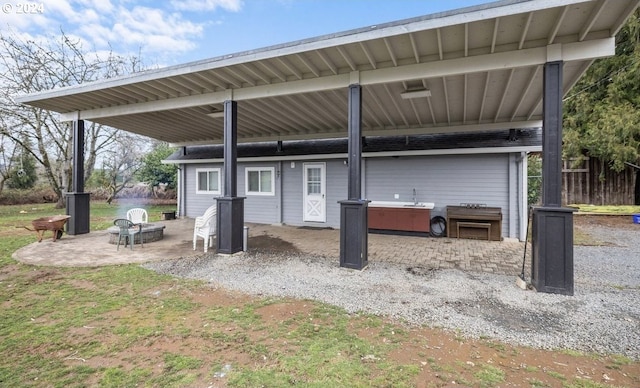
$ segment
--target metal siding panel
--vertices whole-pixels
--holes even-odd
[[[332,160],[326,162],[326,195],[327,201],[326,205],[327,217],[326,226],[337,228],[340,228],[340,205],[338,201],[347,199],[348,192],[348,166],[344,164],[344,160]]]
[[[278,213],[280,210],[280,194],[278,172],[278,166],[277,162],[262,162],[260,163],[243,163],[238,165],[238,192],[242,196],[246,197],[244,202],[245,220],[247,222],[270,224],[279,223]],[[245,187],[245,167],[265,167],[274,168],[275,176],[274,184],[275,196],[247,195]]]
[[[366,179],[366,191],[368,200],[403,201],[413,201],[413,188],[417,190],[417,200],[421,202],[433,202],[435,206],[431,215],[445,215],[446,205],[458,205],[462,203],[481,203],[493,207],[501,207],[503,211],[503,236],[508,237],[509,226],[508,169],[508,155],[492,154],[490,155],[471,155],[383,158],[372,158],[367,160]],[[394,194],[399,194],[399,199],[394,198]]]
[[[447,205],[458,205],[462,203],[479,203],[503,208],[503,237],[518,237],[509,235],[509,162],[508,155],[493,154],[489,155],[469,155],[385,158],[367,158],[365,173],[365,192],[368,200],[388,200],[413,201],[412,189],[416,188],[418,201],[436,203],[431,215],[443,215]],[[281,170],[282,192],[276,179],[276,197],[248,197],[245,201],[245,218],[247,222],[266,223],[279,223],[278,210],[282,194],[282,223],[300,226],[307,224],[303,220],[303,161],[295,161],[295,167],[291,169],[291,162],[284,162]],[[348,170],[343,160],[327,160],[326,165],[327,226],[340,228],[340,209],[338,201],[346,199]],[[202,214],[212,201],[211,195],[195,195],[195,165],[187,165],[187,217],[194,217]],[[244,166],[278,167],[277,163],[245,163],[240,165],[238,181],[238,192],[244,194]],[[198,164],[198,168],[222,167],[221,164]],[[399,199],[394,198],[395,193],[399,194]]]
[[[294,162],[287,162],[283,163],[282,175],[283,183],[283,223],[293,225],[302,225],[303,213],[302,215],[303,204],[303,161],[296,161]],[[291,167],[293,163],[295,167]]]
[[[205,168],[220,168],[221,174],[223,173],[222,164],[197,164],[193,165],[185,165],[186,169],[186,190],[185,194],[186,198],[185,202],[186,206],[186,216],[192,218],[202,215],[208,207],[215,203],[215,198],[218,195],[204,194],[196,194],[196,184],[197,180],[196,173],[196,169]]]
[[[282,174],[283,182],[283,223],[291,225],[301,226],[305,225],[320,226],[325,226],[339,228],[340,224],[340,206],[338,201],[346,199],[347,195],[347,167],[342,159],[338,160],[318,161],[326,164],[326,222],[321,224],[317,223],[303,222],[303,167],[304,163],[310,163],[314,160],[304,161],[295,161],[295,168],[291,168],[291,162],[284,162]]]

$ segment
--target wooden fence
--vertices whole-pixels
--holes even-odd
[[[565,160],[563,166],[563,188],[562,192],[564,204],[622,205],[634,205],[638,200],[638,195],[636,187],[636,180],[639,174],[635,168],[628,166],[621,172],[617,173],[611,170],[606,163],[602,163],[596,158],[588,158],[578,164],[572,160]]]

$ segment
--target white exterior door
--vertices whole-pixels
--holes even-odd
[[[304,196],[303,200],[304,204],[304,209],[303,220],[314,222],[326,222],[326,206],[325,185],[326,181],[325,168],[325,163],[304,163],[304,186],[303,190]]]

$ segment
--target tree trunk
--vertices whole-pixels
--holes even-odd
[[[640,205],[640,169],[638,169],[637,171],[636,169],[635,180],[635,199],[634,204],[636,205]]]

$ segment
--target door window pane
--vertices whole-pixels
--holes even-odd
[[[321,194],[321,168],[307,168],[307,194]]]

